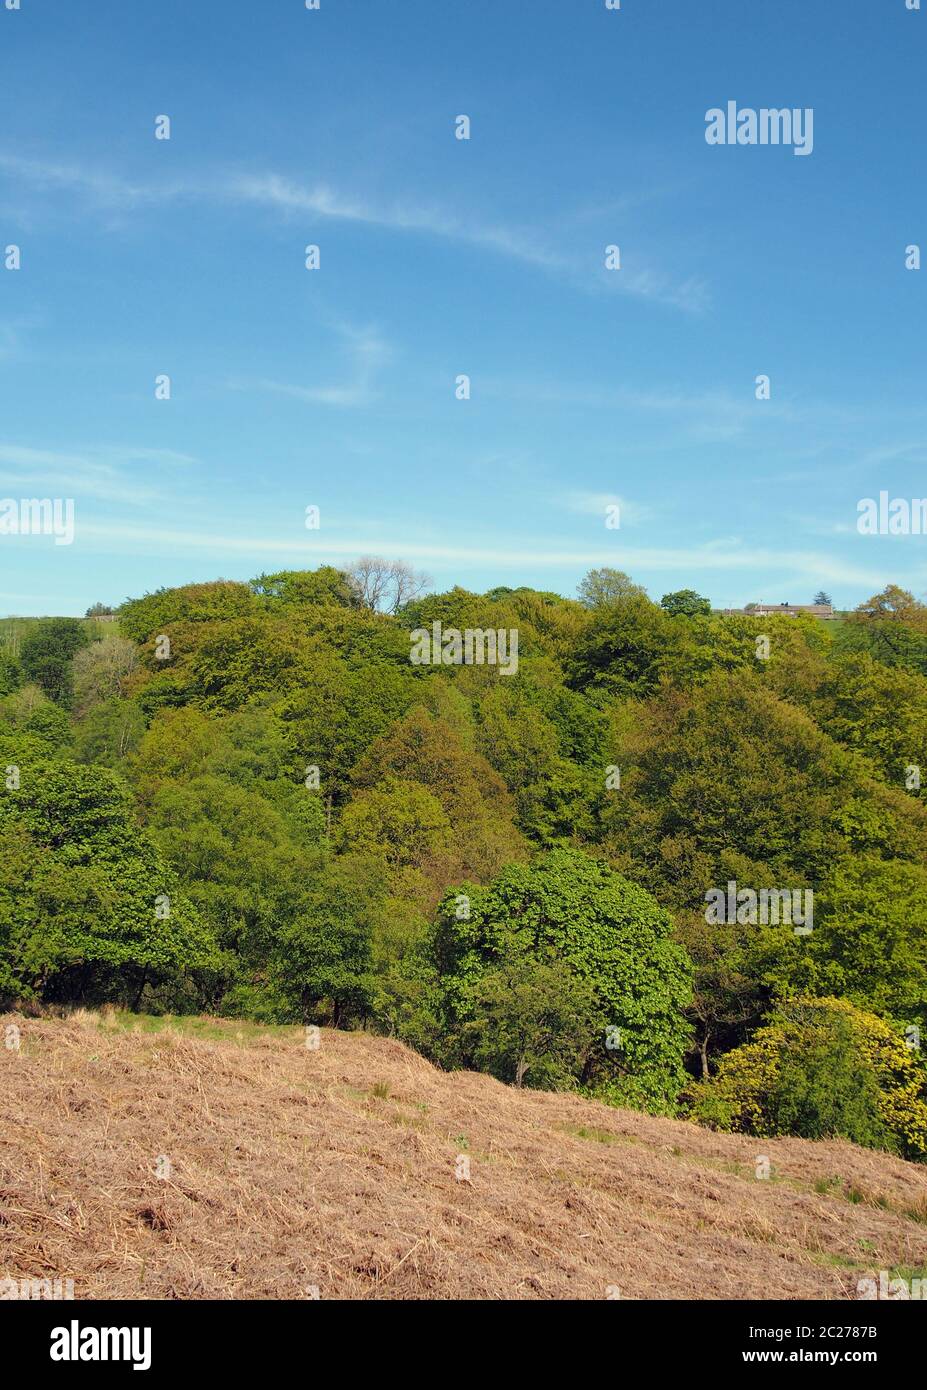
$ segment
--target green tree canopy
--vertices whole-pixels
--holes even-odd
[[[700,595],[694,589],[684,589],[666,594],[661,598],[660,605],[667,613],[673,615],[681,614],[686,616],[707,615],[711,614],[711,605],[710,600]]]
[[[65,707],[70,707],[73,697],[72,659],[79,650],[88,643],[89,637],[80,620],[69,618],[48,618],[40,621],[23,637],[18,660],[26,680],[37,684],[48,698]]]
[[[644,588],[637,584],[624,572],[610,567],[602,567],[588,571],[578,587],[578,595],[583,605],[589,608],[600,608],[633,597],[647,597]]]
[[[694,1087],[691,1093],[694,1117],[717,1128],[759,1135],[791,1134],[812,1139],[839,1137],[870,1147],[888,1149],[919,1160],[927,1157],[927,1070],[921,1057],[889,1023],[838,998],[795,999],[778,1007],[751,1041],[726,1055],[714,1080]]]
[[[499,966],[486,970],[474,987],[472,998],[473,1017],[462,1029],[479,1067],[520,1088],[526,1080],[535,1088],[561,1089],[574,1085],[582,1076],[594,1044],[599,1016],[592,982],[567,969],[531,956],[509,956]]]
[[[17,786],[0,790],[0,835],[3,872],[0,882],[0,988],[7,998],[41,996],[47,999],[115,998],[128,1003],[145,983],[215,965],[217,959],[208,933],[150,839],[133,825],[128,790],[112,772],[65,761],[23,760]]]
[[[272,608],[281,605],[307,604],[311,605],[330,604],[348,608],[358,608],[361,602],[359,593],[345,572],[330,566],[323,566],[315,570],[287,570],[268,575],[263,574],[250,582],[250,586],[256,595],[269,601],[268,606]]]
[[[435,926],[435,963],[442,978],[449,1027],[469,1024],[474,1016],[474,995],[486,971],[525,957],[561,967],[592,987],[600,1036],[587,1039],[592,1053],[584,1078],[599,1091],[618,1101],[639,1103],[658,1109],[671,1107],[683,1083],[682,1057],[689,1039],[684,1015],[691,991],[691,971],[685,952],[672,939],[672,921],[646,891],[602,864],[575,850],[555,849],[528,866],[517,865],[504,869],[488,887],[465,885],[442,900]],[[604,1045],[608,1028],[619,1045],[610,1049]],[[460,1039],[466,1061],[466,1029]]]

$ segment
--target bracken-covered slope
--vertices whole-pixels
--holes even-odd
[[[174,1029],[145,1033],[85,1013],[65,1020],[0,1017],[20,1027],[20,1049],[0,1047],[0,1278],[73,1278],[75,1298],[542,1298],[856,1298],[859,1278],[882,1269],[921,1272],[927,1267],[927,1171],[847,1144],[716,1135],[690,1124],[616,1110],[571,1095],[515,1091],[479,1074],[441,1072],[395,1041],[323,1030],[317,1051],[305,1046],[302,1031],[216,1023],[207,1039]],[[757,1178],[757,1161],[766,1156],[771,1177]]]

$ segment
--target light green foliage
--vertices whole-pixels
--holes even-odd
[[[37,685],[31,684],[22,687],[0,701],[0,730],[30,735],[46,744],[46,756],[54,756],[58,750],[66,750],[71,741],[71,725],[66,711],[47,697]]]
[[[470,874],[482,880],[492,876],[505,863],[525,856],[525,846],[512,820],[513,807],[502,779],[479,753],[469,751],[450,724],[416,705],[373,745],[359,763],[352,778],[357,789],[373,788],[387,777],[424,786],[442,810],[453,833],[454,863],[458,872]]]
[[[477,747],[500,774],[514,797],[519,827],[536,843],[545,846],[592,834],[599,781],[598,770],[579,767],[562,753],[566,741],[556,723],[543,712],[537,692],[520,676],[510,683],[497,683],[484,692],[477,705],[478,728]]]
[[[160,713],[141,742],[131,767],[145,821],[221,945],[236,952],[246,968],[259,969],[280,930],[300,905],[306,881],[316,863],[324,831],[324,813],[319,792],[307,788],[288,760],[282,730],[266,710],[249,708],[234,716],[218,717],[191,708]]]
[[[898,787],[904,787],[907,768],[912,765],[923,769],[925,788],[927,784],[927,677],[900,665],[885,665],[864,651],[838,658],[832,663],[810,706],[817,719],[833,738],[865,754],[885,778]]]
[[[282,571],[269,575],[263,575],[251,581],[250,588],[261,598],[266,599],[269,610],[279,606],[332,604],[343,607],[356,608],[360,607],[360,599],[356,589],[343,571],[326,565],[314,571]]]
[[[631,598],[647,597],[643,587],[633,582],[627,574],[614,568],[602,567],[588,572],[578,587],[578,596],[585,607],[594,609],[611,606]]]
[[[138,649],[133,642],[113,631],[109,631],[98,641],[92,642],[77,652],[73,660],[73,684],[75,709],[79,715],[108,700],[117,699],[124,691],[126,683],[139,665]]]
[[[293,760],[319,766],[325,798],[343,800],[349,789],[351,770],[369,751],[374,742],[408,711],[423,683],[406,658],[402,664],[382,659],[355,664],[332,652],[319,650],[303,673],[300,684],[274,707],[282,722],[283,735]]]
[[[172,589],[162,589],[135,600],[129,600],[119,609],[119,626],[122,633],[138,643],[146,643],[161,633],[169,632],[176,625],[182,623],[226,620],[256,612],[259,607],[257,597],[247,585],[221,580],[212,583],[188,585]]]
[[[388,776],[381,783],[357,794],[345,808],[340,820],[340,836],[344,846],[358,853],[381,856],[391,868],[410,867],[424,869],[449,855],[452,848],[453,834],[450,822],[438,799],[419,783]]]
[[[927,868],[920,865],[862,855],[843,858],[826,877],[820,896],[819,922],[808,944],[806,978],[818,994],[838,994],[877,1013],[917,1022],[927,1036],[927,919]]]
[[[873,787],[866,770],[827,737],[809,717],[745,672],[733,678],[716,677],[686,696],[671,691],[639,710],[615,759],[624,766],[623,795],[610,799],[602,816],[606,838],[612,849],[649,868],[667,901],[694,909],[707,889],[733,878],[760,886],[820,883],[838,856],[898,839],[900,817],[911,825],[905,833],[923,836],[917,807],[892,804]],[[853,818],[852,809],[871,791],[869,823]]]
[[[841,625],[834,639],[835,649],[841,654],[851,657],[861,654],[869,655],[887,667],[901,667],[927,677],[927,632],[912,628],[903,622],[876,618],[871,620],[847,621]]]
[[[308,640],[295,622],[253,616],[205,623],[201,632],[185,627],[174,633],[175,648],[187,673],[193,700],[207,710],[230,711],[239,709],[251,701],[284,691],[299,682],[299,671],[309,663],[311,648]]]

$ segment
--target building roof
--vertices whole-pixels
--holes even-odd
[[[832,617],[834,611],[831,603],[823,604],[755,603],[752,611],[762,614],[786,613],[791,615],[805,613],[820,617]]]

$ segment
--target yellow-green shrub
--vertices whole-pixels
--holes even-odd
[[[838,1135],[872,1147],[886,1148],[910,1158],[927,1159],[927,1066],[890,1022],[838,998],[803,999],[782,1004],[750,1041],[723,1057],[716,1076],[689,1089],[692,1117],[713,1128],[753,1134],[793,1133],[808,1137]]]

